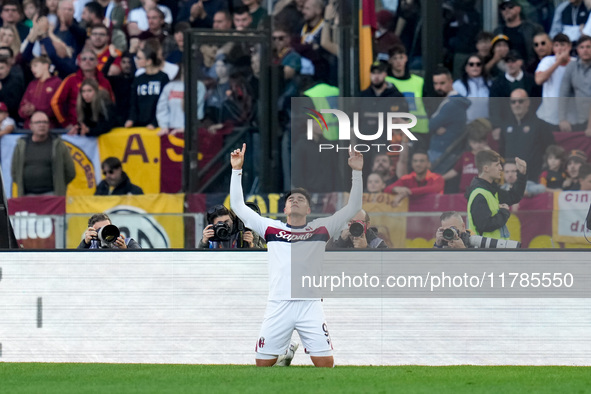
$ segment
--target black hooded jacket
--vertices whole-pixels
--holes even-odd
[[[96,190],[95,195],[103,196],[112,195],[126,195],[130,194],[135,195],[139,195],[144,194],[142,189],[138,186],[132,184],[129,178],[125,172],[122,172],[122,181],[114,188],[112,193],[109,194],[109,186],[105,180],[101,181],[98,185]]]

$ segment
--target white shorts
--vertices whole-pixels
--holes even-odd
[[[290,343],[293,331],[297,329],[306,353],[312,356],[332,356],[332,344],[326,323],[321,301],[317,300],[285,300],[279,301],[269,300],[267,306],[259,337],[256,346],[256,352],[262,356],[257,358],[268,358],[264,356],[277,356],[285,353]]]

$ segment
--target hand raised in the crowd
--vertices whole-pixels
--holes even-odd
[[[502,203],[504,204],[499,204],[499,208],[503,208],[508,210],[510,209],[509,205]]]
[[[527,170],[527,163],[523,160],[517,157],[515,159],[517,169],[521,174],[525,175]]]
[[[235,149],[235,150],[231,152],[231,165],[233,169],[237,170],[242,169],[242,168],[244,161],[244,157],[246,148],[246,144],[244,142],[242,148],[243,149]]]

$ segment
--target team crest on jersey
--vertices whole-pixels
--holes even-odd
[[[258,342],[258,346],[259,348],[263,348],[265,343],[265,339],[264,337],[260,337]]]

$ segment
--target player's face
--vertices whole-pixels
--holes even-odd
[[[307,215],[311,212],[310,207],[306,198],[303,194],[298,193],[294,193],[289,196],[286,202],[285,206],[284,213],[289,216],[293,214],[303,215]]]

